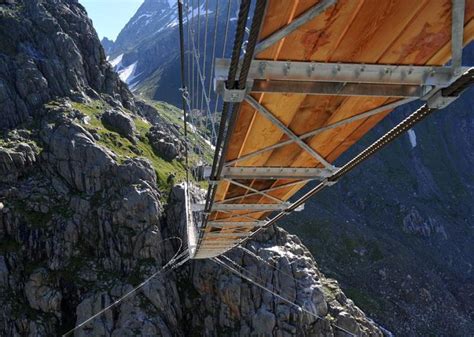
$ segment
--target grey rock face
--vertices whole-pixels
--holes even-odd
[[[72,97],[83,96],[85,91],[89,92],[94,91],[113,97],[127,108],[134,110],[133,100],[128,90],[120,81],[107,62],[102,48],[83,8],[76,2],[61,2],[17,0],[10,10],[0,12],[0,103],[3,107],[0,111],[0,129],[11,128],[29,119],[39,112],[38,108],[44,103],[56,97]]]
[[[36,160],[36,153],[29,144],[25,143],[19,143],[13,148],[6,148],[0,147],[0,182],[4,182],[4,183],[16,181],[20,176],[26,172],[28,168],[34,164]]]
[[[105,125],[131,141],[132,143],[136,142],[135,138],[136,128],[135,124],[132,118],[122,111],[118,110],[108,110],[103,113],[101,118]]]
[[[46,127],[42,132],[42,139],[48,147],[48,151],[43,154],[52,169],[54,169],[71,186],[81,191],[89,193],[94,193],[105,187],[106,182],[109,175],[115,164],[113,160],[113,154],[97,145],[92,135],[86,130],[79,125],[70,122],[70,124],[60,125],[55,128]]]
[[[434,219],[430,218],[423,218],[419,212],[416,208],[412,208],[409,212],[403,219],[403,230],[408,233],[412,233],[421,235],[427,237],[436,234],[441,234],[447,240],[447,235],[445,230],[443,226],[437,223]]]
[[[42,269],[31,274],[29,280],[26,282],[24,291],[31,308],[45,312],[55,313],[59,315],[62,296],[58,290],[54,289],[49,285],[47,280],[48,274],[46,270]]]
[[[186,308],[185,317],[190,323],[185,333],[189,334],[197,331],[206,336],[305,336],[338,336],[341,332],[338,328],[346,329],[359,336],[382,336],[380,330],[342,293],[336,281],[325,278],[319,271],[311,255],[298,238],[278,228],[270,228],[240,248],[234,249],[225,256],[244,268],[255,282],[263,285],[284,298],[284,300],[239,277],[212,261],[196,261],[189,267],[193,285],[192,290],[184,288],[180,296]],[[181,206],[184,198],[183,189],[177,185],[171,194],[170,205],[167,209],[167,219],[184,225],[185,220]],[[225,257],[221,259],[235,268]],[[174,233],[182,236],[183,226],[180,231]]]

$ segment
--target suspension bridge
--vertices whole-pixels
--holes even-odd
[[[223,254],[291,212],[303,210],[305,201],[325,188],[332,185],[357,166],[435,111],[442,109],[458,98],[474,81],[474,68],[462,67],[462,50],[474,37],[474,0],[246,0],[234,1],[204,0],[178,0],[181,59],[181,72],[186,148],[187,181],[185,185],[187,230],[187,246],[179,237],[172,237],[161,241],[177,240],[181,245],[170,261],[134,288],[63,335],[68,336],[135,294],[153,278],[166,275],[192,259],[208,259],[316,319],[324,318],[296,303],[280,291],[266,287],[263,281]],[[207,177],[209,186],[204,204],[196,204],[191,201],[188,127],[195,128],[203,115],[215,151],[214,158]],[[379,122],[396,108],[414,101],[419,102],[420,107],[351,160],[339,167],[334,164],[338,157],[358,141]],[[243,252],[265,264],[270,264],[244,247],[239,247]],[[357,335],[331,322],[332,327],[352,336]]]
[[[189,251],[191,258],[212,258],[222,254],[289,213],[303,209],[306,200],[326,187],[333,185],[344,175],[434,111],[443,108],[455,100],[472,81],[473,70],[462,66],[462,48],[474,38],[474,1],[455,0],[395,1],[349,0],[302,0],[298,1],[260,0],[242,0],[238,3],[217,1],[212,9],[206,0],[184,0],[179,2],[185,132],[197,111],[207,116],[215,153],[208,180],[209,184],[205,204],[197,205],[187,201]],[[334,164],[336,159],[397,107],[418,100],[420,108],[350,161],[338,167]]]

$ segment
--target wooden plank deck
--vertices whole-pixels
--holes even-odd
[[[419,65],[443,65],[451,58],[451,0],[340,0],[336,4],[277,43],[258,54],[255,59],[267,60]],[[397,100],[400,98],[371,97],[323,96],[319,95],[265,93],[251,95],[295,133],[299,135]],[[229,161],[288,139],[282,131],[244,101],[241,105],[225,159]],[[380,114],[320,133],[306,140],[307,144],[332,163],[387,115],[391,109]],[[255,166],[282,167],[323,167],[320,163],[296,144],[292,143],[236,163],[236,167]],[[260,41],[287,24],[318,2],[314,0],[286,1],[270,0],[260,36]],[[214,202],[221,202],[236,196],[247,196],[229,203],[271,203],[275,201],[225,181],[219,182]],[[474,39],[474,0],[466,0],[464,45]],[[295,181],[286,179],[272,180],[257,180],[238,180],[243,184],[259,190],[283,185]],[[286,201],[304,186],[304,182],[298,185],[277,189],[267,194]],[[238,226],[219,229],[208,226],[204,232],[248,232],[255,228]],[[212,212],[210,220],[220,220],[246,213],[242,211],[227,212]],[[247,217],[262,220],[269,212],[255,212]],[[222,240],[217,237],[208,237],[204,235],[203,243]],[[239,216],[229,221],[249,221],[246,217]]]

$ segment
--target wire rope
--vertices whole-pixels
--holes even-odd
[[[295,307],[300,310],[314,317],[319,320],[325,320],[324,317],[314,313],[286,298],[274,291],[259,283],[255,281],[250,277],[240,272],[226,263],[220,259],[215,257],[210,260],[220,265],[254,285],[269,293],[285,302],[290,305]],[[331,326],[342,331],[351,336],[358,337],[355,334],[335,324],[330,321],[328,321]],[[233,260],[226,258],[231,261]]]
[[[211,91],[213,81],[212,81],[214,73],[215,59],[216,54],[217,34],[218,29],[217,29],[219,13],[219,1],[216,1],[216,4],[214,16],[214,31],[212,47],[212,57],[211,62],[210,77],[208,83],[209,83],[208,88],[208,97],[211,97],[212,92]],[[216,115],[211,112],[211,123],[215,123],[215,116]],[[215,140],[215,135],[211,137],[211,144],[213,144]],[[217,100],[213,103],[217,106]]]
[[[161,241],[161,243],[174,239],[179,240],[180,244],[179,248],[172,258],[160,269],[147,278],[141,283],[112,303],[103,309],[93,315],[62,335],[62,337],[66,337],[75,331],[106,312],[119,304],[142,288],[158,275],[163,274],[163,276],[180,266],[189,260],[189,256],[180,261],[177,261],[183,257],[189,252],[187,250],[181,251],[183,247],[183,243],[180,237],[171,237]],[[170,270],[164,271],[169,268]]]
[[[206,72],[207,54],[207,50],[208,30],[208,17],[209,13],[208,6],[208,0],[205,0],[205,27],[204,38],[203,55],[202,60],[203,58],[202,67],[203,71],[204,81],[205,83],[206,77]],[[200,109],[202,112],[203,108],[204,100],[204,95],[206,91],[205,88],[202,88]],[[208,119],[206,119],[206,127],[208,127]]]

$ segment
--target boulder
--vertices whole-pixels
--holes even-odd
[[[168,161],[178,158],[178,159],[182,157],[184,153],[184,145],[182,141],[176,136],[161,125],[154,125],[147,134],[147,136],[155,153],[159,156]]]
[[[79,125],[72,123],[61,125],[52,130],[47,126],[42,132],[42,139],[48,146],[47,152],[45,150],[44,156],[49,166],[61,176],[70,186],[75,188],[80,191],[88,193],[94,193],[102,189],[107,186],[111,171],[116,165],[112,153],[96,144],[94,138],[89,132]]]
[[[14,182],[30,167],[36,162],[36,153],[29,144],[25,143],[19,143],[13,148],[6,148],[0,147],[0,182]]]
[[[40,269],[31,274],[29,279],[26,283],[24,289],[26,297],[31,307],[34,309],[49,313],[55,313],[59,314],[61,307],[61,303],[62,297],[61,292],[48,285],[47,280],[48,275],[45,269]]]
[[[116,109],[112,109],[104,112],[101,118],[102,121],[106,127],[118,133],[123,137],[129,139],[132,143],[136,143],[135,135],[136,131],[136,127],[134,122],[132,118],[124,112],[120,110]]]

